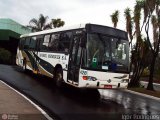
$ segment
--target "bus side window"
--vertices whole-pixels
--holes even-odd
[[[76,36],[72,39],[74,39],[73,43],[74,41],[73,45],[72,56],[73,63],[78,66],[80,65],[80,60],[82,48],[80,46],[80,38]]]
[[[69,50],[71,39],[72,32],[65,32],[60,34],[59,46],[58,47],[59,51],[68,52],[69,52]]]
[[[58,47],[59,39],[59,34],[52,34],[51,36],[51,40],[48,46],[49,48],[49,50],[54,51],[58,51]]]
[[[30,42],[30,38],[28,38],[30,37],[26,38],[24,45],[24,49],[28,49],[29,47]]]
[[[19,42],[19,49],[22,50],[24,46],[25,40],[25,38],[21,38]]]
[[[39,51],[41,50],[41,47],[43,43],[43,40],[44,36],[43,35],[39,35],[37,36],[36,37],[36,42],[37,40],[36,45],[36,50]]]
[[[48,46],[50,39],[50,35],[45,35],[43,41],[40,42],[40,50],[43,51],[48,51]]]
[[[36,37],[32,37],[30,40],[29,49],[31,50],[35,50],[36,44]]]

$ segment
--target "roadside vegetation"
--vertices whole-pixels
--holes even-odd
[[[33,18],[29,21],[29,25],[25,26],[22,27],[25,28],[29,28],[33,31],[31,32],[36,32],[45,30],[55,28],[61,27],[65,25],[65,22],[59,18],[55,19],[51,19],[51,21],[50,22],[46,22],[48,21],[48,16],[43,16],[45,15],[41,14],[40,13],[39,18]],[[15,65],[16,55],[11,51],[9,51],[3,48],[0,48],[0,64],[7,64],[11,65],[9,64]]]
[[[154,91],[153,84],[153,82],[155,78],[159,80],[160,80],[160,61],[159,63],[160,53],[159,51],[160,47],[160,0],[135,0],[135,4],[133,12],[130,8],[126,8],[124,12],[125,19],[126,23],[126,31],[128,32],[128,36],[130,43],[130,47],[132,55],[131,58],[131,63],[130,68],[133,73],[129,86],[129,88],[134,88],[141,87],[140,83],[140,79],[144,74],[148,82],[148,85],[147,90],[151,90]],[[116,27],[118,23],[118,19],[120,14],[118,10],[117,10],[111,15],[111,19],[114,27]],[[152,30],[153,38],[149,32],[150,28]],[[134,45],[133,43],[133,39],[136,41]]]
[[[11,52],[3,48],[0,48],[0,64],[11,64],[12,62],[12,56]]]

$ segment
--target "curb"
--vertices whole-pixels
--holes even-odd
[[[140,82],[148,84],[148,82],[144,81],[140,81]],[[160,86],[160,84],[156,83],[153,83],[153,85],[157,85]]]
[[[153,86],[155,90],[160,92],[160,84],[156,83],[153,83]],[[146,88],[147,88],[148,82],[142,81],[140,81],[141,84]]]
[[[152,99],[159,101],[160,101],[160,98],[149,95],[148,95],[141,93],[133,91],[127,89],[125,90],[124,91],[134,94],[146,97]]]
[[[0,82],[4,84],[12,90],[16,92],[16,93],[22,97],[35,107],[36,109],[40,111],[42,115],[44,115],[45,118],[49,120],[55,120],[53,119],[40,107],[30,99],[26,96],[12,87],[5,82],[1,80],[0,81]]]

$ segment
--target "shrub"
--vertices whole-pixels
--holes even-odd
[[[146,77],[149,76],[150,73],[148,68],[149,67],[145,68],[142,74],[142,77]]]
[[[3,64],[11,64],[11,56],[12,56],[11,52],[3,48],[0,48],[0,63]]]

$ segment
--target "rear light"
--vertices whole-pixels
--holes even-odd
[[[97,79],[97,78],[90,76],[82,76],[83,80],[87,80],[96,81]]]
[[[86,76],[81,77],[84,79],[82,80],[88,80],[88,77]]]

